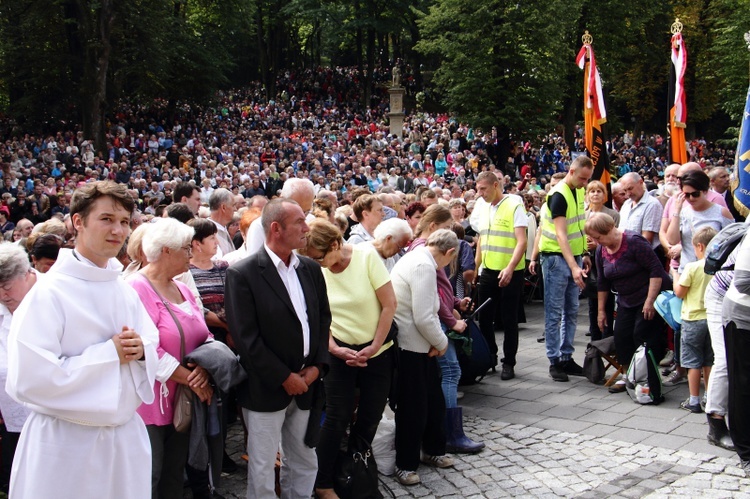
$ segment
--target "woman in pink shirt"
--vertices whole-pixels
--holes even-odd
[[[183,472],[188,455],[189,432],[178,433],[173,425],[175,397],[179,385],[188,386],[203,402],[210,401],[212,390],[207,372],[199,366],[182,363],[181,336],[184,336],[184,355],[188,354],[212,337],[205,323],[203,310],[199,308],[192,293],[187,286],[174,280],[177,275],[188,271],[192,245],[193,229],[173,219],[163,219],[143,236],[142,249],[149,263],[130,279],[130,284],[137,292],[149,315],[159,330],[159,343],[157,347],[159,362],[154,389],[157,395],[153,404],[143,405],[137,411],[146,425],[152,448],[152,497],[181,499],[183,491]]]

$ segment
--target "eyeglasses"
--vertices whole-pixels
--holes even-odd
[[[309,257],[313,260],[318,263],[321,263],[326,257],[330,250],[326,250],[321,257],[313,257],[308,254]]]
[[[192,245],[187,245],[180,248],[188,254],[191,254],[192,252]]]
[[[698,198],[700,197],[702,192],[700,191],[696,191],[690,192],[682,191],[686,198],[692,197],[697,199]]]

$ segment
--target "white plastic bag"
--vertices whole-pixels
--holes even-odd
[[[384,414],[380,422],[372,443],[372,449],[377,465],[378,471],[384,475],[390,476],[394,474],[395,470],[396,453],[395,444],[395,421],[389,418]]]

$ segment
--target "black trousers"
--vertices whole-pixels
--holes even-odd
[[[484,307],[479,314],[479,323],[482,334],[488,344],[492,355],[497,358],[498,348],[495,337],[495,326],[494,321],[496,310],[502,316],[503,324],[503,356],[502,363],[515,367],[519,341],[518,328],[518,316],[523,286],[524,270],[518,270],[514,272],[509,284],[502,288],[498,286],[498,279],[499,271],[492,270],[484,268],[481,273],[478,286],[479,296],[479,305],[483,304],[488,298],[492,298],[492,303]]]
[[[728,418],[730,434],[739,457],[744,461],[750,461],[750,331],[738,329],[735,322],[731,322],[724,327],[727,363],[728,385]]]
[[[184,485],[183,474],[188,455],[189,439],[189,432],[176,432],[173,425],[169,424],[164,426],[146,425],[152,449],[152,499],[181,499],[183,495],[183,489]]]
[[[319,443],[316,449],[319,467],[316,482],[316,488],[333,488],[335,463],[347,428],[351,422],[355,406],[357,388],[359,388],[359,399],[356,420],[352,426],[350,434],[350,442],[354,447],[359,436],[371,445],[386,404],[390,389],[395,353],[395,348],[391,347],[377,357],[369,359],[366,367],[350,367],[342,360],[334,356],[330,357],[329,371],[324,380],[326,399],[326,417],[321,430]]]
[[[639,346],[645,343],[652,352],[657,361],[663,358],[666,345],[666,339],[662,332],[661,319],[657,313],[650,321],[643,318],[643,305],[635,307],[618,307],[614,330],[615,345],[618,362],[627,369],[636,350]]]
[[[435,357],[430,357],[425,353],[419,353],[398,349],[398,376],[395,444],[396,448],[396,466],[402,470],[416,471],[420,462],[420,450],[423,449],[426,454],[438,456],[444,455],[446,442],[444,425],[445,405],[440,378],[440,370]]]
[[[3,492],[8,492],[12,465],[18,441],[20,437],[20,433],[8,431],[4,423],[0,423],[0,438],[2,441],[1,447],[2,451],[2,472],[0,488]]]
[[[605,310],[607,318],[607,326],[603,332],[598,326],[598,293],[595,287],[588,292],[589,316],[589,331],[591,335],[591,341],[595,341],[600,340],[606,337],[612,336],[613,332],[614,315],[615,307],[615,297],[613,293],[608,293],[607,301],[605,305]]]

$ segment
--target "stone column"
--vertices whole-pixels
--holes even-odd
[[[404,111],[403,106],[403,98],[405,94],[405,88],[398,86],[394,86],[388,89],[390,95],[389,130],[391,134],[396,136],[399,140],[403,138]]]

